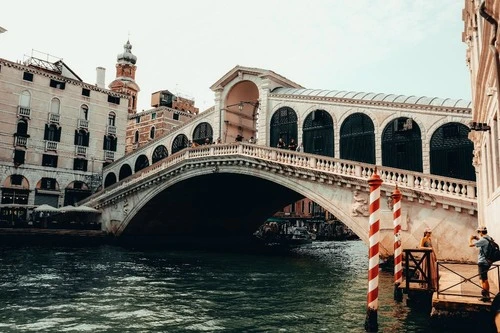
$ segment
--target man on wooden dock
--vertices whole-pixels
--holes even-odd
[[[469,242],[469,247],[475,247],[479,248],[478,259],[478,271],[480,278],[482,290],[482,298],[479,299],[484,302],[489,302],[491,301],[489,293],[490,288],[488,280],[488,272],[492,264],[486,259],[486,252],[489,245],[489,238],[490,238],[487,234],[487,228],[484,226],[479,226],[477,230],[478,235],[471,235]]]

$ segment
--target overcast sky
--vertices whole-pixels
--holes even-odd
[[[150,93],[165,89],[195,99],[196,106],[203,110],[213,105],[214,93],[208,88],[236,65],[269,69],[307,88],[410,95],[471,100],[469,73],[465,63],[465,44],[461,41],[463,0],[258,0],[248,1],[232,0],[134,1],[96,0],[78,1],[3,0],[0,15],[0,26],[8,30],[0,36],[0,57],[12,61],[21,60],[35,50],[61,58],[86,82],[94,84],[98,65],[106,68],[106,86],[114,79],[117,54],[122,53],[125,42],[130,39],[137,62],[136,81],[141,88],[137,109],[150,109]]]

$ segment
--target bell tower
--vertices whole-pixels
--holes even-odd
[[[128,39],[125,45],[124,43],[124,52],[117,55],[116,76],[115,80],[111,82],[109,86],[110,90],[128,95],[130,97],[128,107],[128,114],[136,114],[137,110],[137,96],[140,89],[135,80],[136,65],[137,57],[131,52],[132,46]]]

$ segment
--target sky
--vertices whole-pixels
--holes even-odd
[[[209,87],[237,65],[271,70],[307,88],[318,89],[396,94],[471,100],[470,76],[465,61],[466,46],[461,40],[463,25],[461,14],[464,0],[259,0],[247,1],[237,0],[129,1],[103,0],[71,1],[47,0],[3,0],[0,15],[0,26],[8,30],[0,36],[0,57],[12,61],[22,60],[31,55],[44,58],[43,53],[61,59],[87,83],[96,84],[96,67],[106,67],[106,86],[114,79],[117,57],[128,39],[132,45],[132,53],[137,56],[136,82],[141,89],[138,99],[138,111],[150,109],[151,93],[161,90],[167,90],[184,97],[193,98],[201,112],[214,104],[214,94]]]

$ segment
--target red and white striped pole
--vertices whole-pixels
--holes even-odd
[[[379,216],[380,206],[380,188],[382,181],[377,173],[377,168],[375,167],[374,173],[368,181],[370,189],[369,218],[369,261],[368,284],[367,307],[367,314],[365,322],[365,330],[368,332],[378,332],[378,293],[379,271],[379,240],[380,220]]]
[[[402,255],[401,232],[401,200],[402,196],[396,184],[396,187],[392,195],[393,206],[394,242],[394,299],[398,301],[402,301],[403,295],[402,290],[399,288],[402,282]]]

